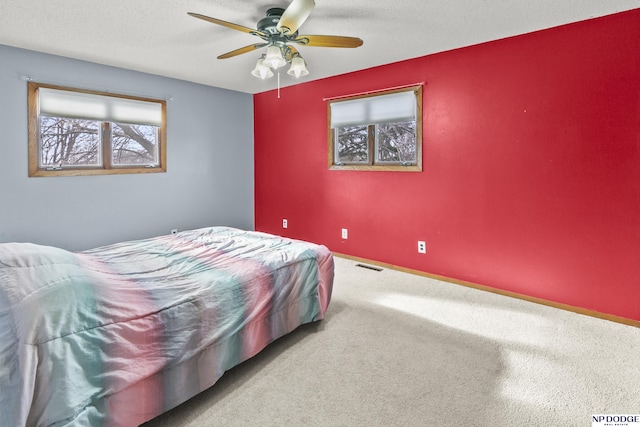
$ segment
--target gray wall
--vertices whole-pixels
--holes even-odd
[[[71,250],[80,250],[115,242],[168,234],[173,227],[182,230],[217,225],[227,225],[247,229],[254,229],[253,178],[253,101],[251,95],[217,88],[0,45],[0,242],[25,241],[56,246]],[[27,126],[27,84],[25,75],[35,81],[167,100],[167,173],[71,177],[28,177]]]

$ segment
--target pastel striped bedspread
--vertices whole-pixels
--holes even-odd
[[[321,245],[225,227],[212,227],[148,239],[121,243],[76,253],[53,247],[24,243],[0,243],[0,426],[135,426],[174,407],[215,383],[225,371],[256,354],[272,341],[290,332],[300,325],[322,319],[329,304],[333,283],[333,259],[328,249]]]

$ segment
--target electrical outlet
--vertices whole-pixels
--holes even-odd
[[[426,254],[426,242],[424,241],[418,241],[417,250],[418,248],[418,253]]]
[[[348,229],[344,228],[342,228],[342,232],[341,233],[342,239],[348,239]]]
[[[282,228],[286,229],[288,226],[288,221],[287,219],[283,219],[282,222]]]
[[[175,234],[179,231],[177,229],[171,229],[171,234]]]

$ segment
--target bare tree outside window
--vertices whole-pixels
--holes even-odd
[[[342,163],[369,163],[369,149],[368,126],[350,126],[336,129],[337,137],[337,157],[336,161]]]
[[[112,124],[112,162],[114,166],[142,165],[158,163],[157,135],[158,127],[147,125]]]
[[[410,122],[378,124],[375,129],[377,146],[376,159],[377,162],[412,163],[416,162],[415,120]]]
[[[63,165],[86,166],[100,166],[102,162],[101,158],[100,123],[92,120],[75,119],[41,116],[40,125],[41,150],[40,163],[42,167],[53,167]]]

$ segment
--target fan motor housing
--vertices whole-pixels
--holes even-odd
[[[266,12],[266,17],[275,16],[281,17],[283,14],[285,10],[284,8],[275,7],[273,8],[269,8]]]
[[[266,13],[266,17],[263,18],[258,22],[257,27],[258,30],[264,33],[274,35],[280,33],[276,27],[281,18],[283,13],[284,13],[285,9],[281,8],[269,8]]]

